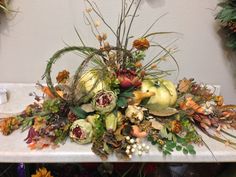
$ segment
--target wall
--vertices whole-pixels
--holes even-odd
[[[12,6],[19,11],[15,16],[9,16],[8,20],[1,18],[0,31],[0,82],[16,82],[33,83],[39,80],[45,68],[46,62],[55,51],[65,46],[65,42],[69,44],[80,45],[73,28],[76,26],[87,44],[91,46],[95,46],[96,42],[92,36],[89,29],[84,23],[82,12],[84,8],[83,0],[12,0]],[[153,29],[153,31],[175,31],[181,33],[177,35],[171,35],[167,37],[168,41],[178,38],[180,39],[173,45],[178,45],[179,51],[175,55],[180,67],[180,72],[177,80],[175,76],[172,78],[175,82],[184,77],[192,77],[201,82],[221,85],[221,92],[225,97],[226,103],[236,103],[236,98],[234,72],[235,69],[234,60],[229,58],[222,46],[222,42],[220,37],[217,33],[217,27],[214,18],[217,1],[213,0],[145,0],[139,10],[140,17],[137,20],[132,29],[132,34],[139,34],[158,17],[167,12],[169,13],[161,19]],[[102,11],[105,17],[112,26],[116,26],[117,17],[120,4],[120,0],[96,0]],[[73,55],[68,55],[65,59],[58,64],[58,70],[64,68],[73,69],[82,61]],[[165,42],[161,36],[159,41]],[[108,37],[112,40],[111,35]]]

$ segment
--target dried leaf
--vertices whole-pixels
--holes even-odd
[[[155,121],[151,121],[152,125],[153,128],[157,130],[161,130],[163,127],[163,126],[160,122],[153,120]]]
[[[189,79],[189,80],[185,78],[184,79],[179,81],[178,87],[177,90],[182,93],[184,93],[188,92],[188,91],[190,88],[192,84],[192,79]]]
[[[178,111],[178,110],[174,109],[176,108],[171,108],[169,107],[167,108],[154,111],[149,111],[150,114],[157,116],[164,117],[171,116],[179,112]]]

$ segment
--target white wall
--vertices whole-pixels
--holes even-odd
[[[79,41],[73,29],[73,25],[77,27],[88,45],[95,46],[96,42],[93,38],[88,27],[84,24],[82,12],[84,8],[83,0],[12,0],[12,4],[13,8],[17,8],[19,12],[14,18],[12,17],[6,22],[3,18],[0,27],[0,82],[18,82],[31,83],[40,80],[41,76],[44,71],[47,59],[57,50],[65,46],[64,41],[70,44],[79,45]],[[182,33],[180,39],[176,44],[180,50],[175,56],[180,66],[180,73],[178,79],[185,77],[193,77],[198,81],[213,84],[218,84],[222,86],[221,90],[227,103],[236,103],[235,81],[234,74],[235,66],[232,61],[236,61],[227,57],[223,48],[221,39],[217,33],[217,26],[214,19],[216,11],[212,10],[216,8],[217,0],[145,0],[140,9],[140,17],[135,24],[133,30],[132,34],[139,34],[159,16],[167,12],[169,13],[157,23],[153,31],[174,31]],[[120,0],[95,0],[101,9],[108,21],[112,26],[116,26],[117,18],[120,2]],[[81,62],[70,54],[58,66],[58,70],[65,68],[71,69]]]

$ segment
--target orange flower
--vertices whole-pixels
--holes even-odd
[[[216,95],[215,100],[218,106],[222,106],[224,102],[224,98],[221,96],[217,96]]]
[[[133,43],[133,47],[137,49],[138,50],[145,50],[149,48],[150,46],[150,45],[149,41],[145,38],[138,38],[140,39],[136,39]]]
[[[155,63],[151,65],[151,69],[153,69],[157,68],[157,63],[156,65]]]
[[[8,135],[14,131],[14,130],[18,129],[21,123],[16,117],[8,117],[10,118],[6,118],[0,121],[0,133],[1,131],[3,135]]]
[[[142,63],[139,61],[135,63],[135,66],[139,68],[142,67]]]
[[[32,177],[54,177],[52,176],[50,171],[46,171],[48,170],[44,167],[42,168],[41,168],[35,172],[37,173],[32,175],[30,176]]]
[[[171,121],[171,131],[175,133],[179,133],[182,129],[180,122],[176,120],[172,120],[174,121]]]
[[[60,72],[59,72],[56,78],[57,82],[60,83],[65,83],[68,78],[69,78],[69,74],[70,74],[68,71],[64,70]]]

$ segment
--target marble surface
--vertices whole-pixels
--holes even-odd
[[[27,130],[26,132],[22,132],[19,130],[14,132],[9,136],[4,136],[0,134],[0,162],[101,162],[100,158],[95,155],[91,150],[91,145],[79,145],[72,142],[68,139],[66,143],[58,148],[54,149],[49,148],[41,150],[29,150],[24,140],[27,135]],[[181,152],[173,152],[171,156],[163,156],[163,154],[157,150],[155,146],[150,145],[150,152],[140,157],[138,155],[133,157],[129,162],[236,162],[236,150],[209,138],[201,132],[199,132],[203,139],[206,145],[199,146],[195,146],[197,154],[195,155],[185,155]],[[0,118],[16,114],[22,111],[25,106],[33,102],[34,98],[29,96],[29,93],[35,92],[38,93],[40,91],[35,88],[34,84],[30,84],[0,83],[0,88],[6,88],[8,91],[8,103],[0,105]],[[107,161],[112,162],[120,162],[115,155],[110,157]]]

